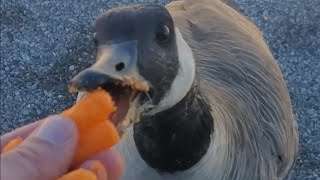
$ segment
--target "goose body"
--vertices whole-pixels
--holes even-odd
[[[155,92],[162,95],[160,100],[152,99],[155,107],[139,116],[127,127],[119,144],[113,148],[122,155],[125,166],[123,180],[234,180],[277,180],[288,179],[297,154],[298,140],[296,123],[293,114],[289,94],[283,76],[262,35],[258,28],[232,8],[220,1],[210,0],[182,0],[169,3],[163,11],[167,11],[172,19],[175,35],[175,42],[178,62],[168,65],[167,69],[173,69],[177,67],[171,78],[169,70],[164,81],[168,80],[168,86],[164,83],[161,87],[153,84]],[[151,72],[149,80],[142,72],[150,66],[158,64],[144,65],[140,62],[139,71],[146,81],[153,82]],[[166,92],[162,94],[155,90],[163,88]],[[136,12],[145,10],[135,7]],[[159,65],[159,72],[165,70]],[[162,83],[160,76],[157,82]],[[163,54],[170,51],[164,49]],[[152,47],[143,47],[147,49]]]

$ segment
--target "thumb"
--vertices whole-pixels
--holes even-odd
[[[77,144],[78,136],[76,127],[73,121],[65,119],[63,117],[56,115],[46,119],[44,123],[34,132],[19,146],[13,150],[1,155],[1,179],[16,180],[26,179],[41,180],[49,180],[56,179],[67,171],[70,165]]]

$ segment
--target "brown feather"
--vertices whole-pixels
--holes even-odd
[[[288,90],[280,69],[263,37],[261,31],[253,24],[235,10],[220,1],[214,0],[187,0],[183,1],[175,1],[166,6],[173,18],[176,26],[181,32],[184,38],[193,51],[196,62],[202,93],[212,100],[212,114],[215,120],[215,132],[213,137],[214,155],[215,159],[210,159],[210,166],[206,165],[208,173],[214,179],[263,179],[267,180],[276,179],[284,179],[289,177],[298,149],[297,125],[293,114]]]

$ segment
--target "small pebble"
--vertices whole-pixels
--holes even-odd
[[[266,22],[270,21],[269,20],[269,17],[267,16],[263,16],[263,20]]]
[[[72,65],[70,67],[69,65],[69,70],[72,71],[76,68],[74,67],[76,66]]]

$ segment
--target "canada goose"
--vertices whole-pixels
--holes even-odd
[[[110,91],[119,108],[112,119],[123,136],[119,144],[114,147],[123,157],[126,168],[122,180],[136,179],[161,180],[258,180],[285,179],[290,177],[290,171],[296,158],[298,147],[297,129],[287,88],[281,72],[258,28],[232,8],[217,0],[183,0],[170,2],[167,6],[152,5],[135,5],[110,9],[98,16],[94,28],[94,36],[98,51],[95,65],[81,72],[71,80],[70,87],[79,91],[79,100],[86,92],[101,86]]]

